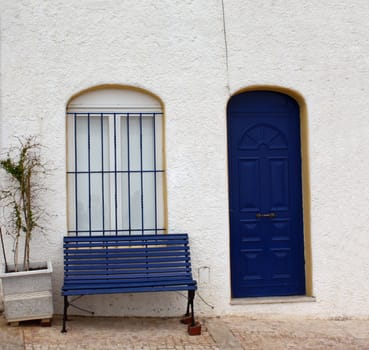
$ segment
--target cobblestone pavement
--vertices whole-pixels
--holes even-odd
[[[185,325],[181,324],[177,318],[119,318],[85,317],[70,316],[67,326],[68,333],[61,333],[61,317],[55,317],[51,327],[42,327],[36,322],[24,322],[18,327],[8,326],[2,317],[0,327],[0,349],[51,350],[96,350],[112,349],[133,350],[163,350],[167,349],[176,350],[219,350],[205,326],[201,336],[189,336]],[[9,341],[13,339],[13,344]]]
[[[276,350],[295,349],[350,350],[369,349],[369,320],[332,320],[310,319],[294,317],[284,318],[256,318],[226,317],[221,319],[230,329],[232,333],[242,345],[242,349],[255,350]]]
[[[117,349],[128,350],[241,350],[328,349],[343,350],[369,349],[369,320],[322,320],[293,317],[257,317],[259,318],[227,316],[219,318],[208,318],[200,319],[203,329],[201,336],[189,336],[184,325],[175,318],[119,318],[85,317],[71,316],[67,325],[68,333],[60,333],[61,325],[61,318],[56,316],[51,327],[42,327],[36,322],[26,322],[17,327],[10,327],[0,315],[0,350],[83,350],[87,349],[112,350]]]

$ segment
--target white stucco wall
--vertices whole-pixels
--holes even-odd
[[[13,135],[40,134],[40,140],[46,147],[44,157],[52,162],[52,175],[47,179],[50,190],[45,199],[51,215],[49,235],[33,239],[35,259],[51,258],[54,265],[54,293],[57,313],[61,311],[60,287],[62,283],[62,236],[66,234],[65,111],[69,99],[82,90],[103,84],[118,84],[142,88],[160,97],[165,109],[168,210],[169,232],[188,232],[190,236],[195,276],[199,279],[199,293],[214,309],[197,299],[196,309],[205,314],[253,314],[262,313],[301,314],[324,317],[347,316],[369,317],[369,266],[367,250],[369,243],[369,188],[368,184],[369,164],[369,106],[367,102],[369,76],[368,1],[359,0],[343,3],[339,1],[246,1],[224,0],[226,41],[224,36],[222,2],[218,0],[118,1],[109,0],[53,1],[29,0],[3,0],[0,5],[1,17],[1,85],[0,146],[4,148],[14,141]],[[257,305],[230,305],[230,286],[227,166],[226,105],[232,93],[254,85],[278,86],[298,92],[304,98],[307,108],[308,142],[311,198],[312,284],[316,302]],[[82,304],[101,315],[177,315],[183,311],[186,300],[176,293],[174,294],[94,296],[85,299]]]

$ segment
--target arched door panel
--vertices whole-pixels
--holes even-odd
[[[299,107],[290,96],[270,91],[253,91],[234,96],[229,102],[228,110],[229,185],[232,297],[244,297],[298,295],[305,294],[305,275],[302,200],[300,126]]]

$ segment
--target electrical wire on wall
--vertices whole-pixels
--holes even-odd
[[[229,94],[230,95],[231,95],[230,90],[230,86],[229,69],[229,65],[228,46],[227,37],[226,26],[225,13],[224,0],[221,0],[222,7],[222,11],[223,29],[224,38],[225,52],[225,61],[226,65],[227,83],[227,87]]]
[[[215,307],[207,302],[200,294],[197,290],[197,293],[196,294],[203,303],[212,309],[216,308]],[[177,291],[176,293],[183,297],[183,298],[187,299],[187,296],[182,293]]]

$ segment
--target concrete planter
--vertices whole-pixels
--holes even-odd
[[[46,320],[51,320],[53,313],[52,286],[51,282],[52,270],[51,261],[44,263],[35,263],[31,264],[31,271],[13,272],[5,272],[5,265],[1,265],[0,276],[2,283],[3,294],[4,314],[8,322],[16,322],[35,319]]]

